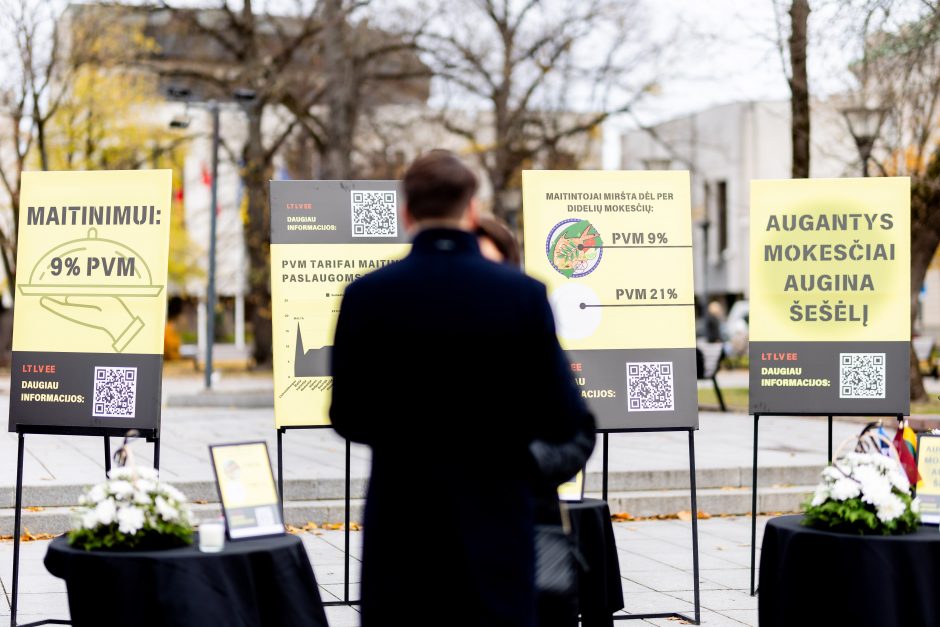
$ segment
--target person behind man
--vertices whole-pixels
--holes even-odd
[[[333,397],[330,415],[338,434],[372,447],[372,469],[365,510],[362,585],[362,627],[452,625],[482,627],[533,627],[535,623],[534,544],[534,493],[547,483],[557,484],[576,474],[593,446],[593,438],[571,455],[572,442],[586,431],[593,433],[593,418],[583,403],[559,345],[544,286],[518,271],[483,259],[473,233],[478,215],[475,176],[458,158],[439,150],[416,159],[403,179],[406,226],[416,233],[409,256],[357,280],[346,288],[337,324],[332,355]]]
[[[493,216],[484,215],[478,217],[476,226],[474,230],[481,253],[485,258],[498,263],[504,263],[515,268],[519,268],[521,263],[521,253],[515,237],[505,222]]]

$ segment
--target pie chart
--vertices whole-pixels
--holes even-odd
[[[554,315],[557,333],[560,338],[567,340],[580,340],[591,336],[597,329],[601,321],[601,307],[595,306],[601,304],[596,293],[586,285],[569,283],[557,287],[551,294],[549,298]]]

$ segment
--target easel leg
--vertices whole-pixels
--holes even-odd
[[[694,430],[690,429],[689,434],[690,485],[691,489],[692,529],[694,592],[694,608],[695,624],[701,624],[700,618],[700,584],[699,561],[697,492],[694,439]]]
[[[106,475],[109,475],[111,470],[111,455],[110,436],[104,436],[104,451],[105,467]]]
[[[752,520],[751,539],[751,552],[750,591],[752,597],[756,592],[755,584],[756,562],[756,536],[758,501],[757,494],[758,484],[758,437],[759,415],[755,413],[754,418],[754,432],[753,451],[752,474],[752,507],[751,516]]]
[[[154,437],[154,469],[159,472],[160,466],[160,452],[161,448],[160,443],[160,438],[158,435]]]
[[[345,459],[345,522],[344,526],[345,558],[344,597],[344,601],[348,604],[350,600],[349,589],[350,591],[350,536],[351,532],[350,527],[351,489],[351,442],[347,438],[346,442]]]
[[[281,510],[281,517],[283,523],[284,521],[284,491],[283,468],[283,445],[282,441],[283,431],[280,427],[277,430],[277,469],[278,493],[280,498]]]
[[[726,405],[721,392],[717,379],[716,375],[713,375],[712,379],[715,391],[720,408],[723,413],[727,411]]]
[[[828,459],[830,465],[832,463],[833,451],[833,416],[829,415],[828,418]]]
[[[21,522],[22,500],[22,493],[25,435],[19,432],[18,439],[17,476],[15,492],[15,507],[13,537],[14,542],[11,602],[11,627],[16,627],[18,596],[18,581],[19,569]]]
[[[606,503],[608,500],[608,470],[609,466],[608,451],[608,433],[604,431],[602,439],[602,498]]]

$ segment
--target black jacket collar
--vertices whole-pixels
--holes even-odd
[[[443,228],[429,228],[419,232],[413,240],[413,251],[422,254],[480,254],[476,236],[469,232],[457,229]]]

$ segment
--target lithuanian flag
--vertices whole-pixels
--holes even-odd
[[[916,463],[916,448],[917,444],[916,435],[906,422],[897,431],[893,442],[898,453],[902,465],[907,475],[911,485],[917,485],[920,479]]]

